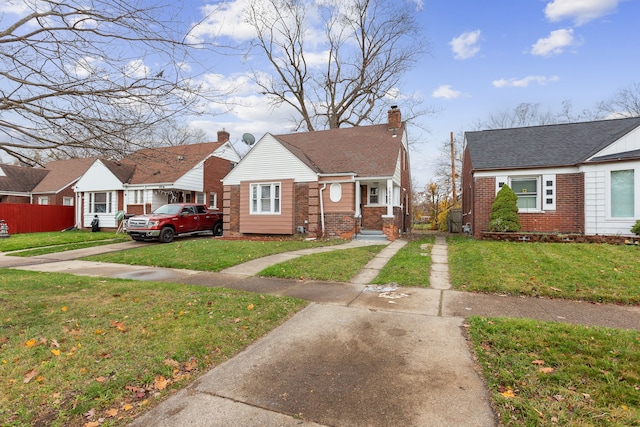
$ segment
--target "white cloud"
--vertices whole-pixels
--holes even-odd
[[[548,20],[555,22],[565,19],[572,19],[576,25],[581,25],[605,15],[614,12],[618,4],[618,0],[553,0],[545,6],[545,14]]]
[[[126,67],[125,72],[127,76],[135,78],[144,78],[149,76],[150,72],[149,66],[148,68],[141,59],[137,59],[129,62]]]
[[[436,89],[432,92],[431,96],[434,98],[453,99],[458,98],[462,96],[462,92],[452,89],[451,85],[441,85]]]
[[[454,59],[467,59],[476,55],[480,50],[478,43],[480,39],[481,32],[479,29],[474,31],[466,32],[452,39],[449,43],[454,54]]]
[[[494,80],[492,83],[493,86],[498,88],[511,87],[528,87],[532,83],[536,83],[542,86],[550,83],[559,81],[559,76],[554,75],[550,77],[542,76],[535,76],[531,75],[521,79],[504,79]]]
[[[412,2],[416,4],[416,10],[418,11],[422,11],[424,8],[423,0],[411,0]]]
[[[190,42],[202,42],[206,39],[213,39],[223,36],[229,37],[235,40],[241,41],[252,40],[255,36],[255,29],[250,25],[244,21],[245,11],[249,3],[247,0],[236,0],[212,4],[207,4],[201,8],[202,13],[205,18],[193,27],[190,36]]]
[[[533,46],[532,44],[531,54],[539,56],[547,56],[556,55],[562,53],[566,47],[574,45],[575,43],[573,35],[573,29],[559,29],[551,32],[548,37],[539,39]]]
[[[29,9],[25,1],[21,0],[5,0],[0,3],[0,14],[7,13],[11,13],[21,15],[25,14]]]

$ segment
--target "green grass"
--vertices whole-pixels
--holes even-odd
[[[459,237],[448,239],[449,270],[452,285],[455,289],[478,292],[551,297],[609,303],[640,304],[640,249],[634,246],[598,244],[524,243],[487,241],[482,241]]]
[[[403,248],[399,250],[383,268],[372,283],[379,284],[396,283],[401,286],[406,286],[429,287],[430,283],[431,257],[431,250],[435,240],[434,236],[424,238],[408,242]]]
[[[512,319],[472,317],[468,320],[470,337],[481,365],[502,426],[625,426],[640,425],[640,335],[638,331],[622,330]]]
[[[6,238],[0,239],[0,252],[21,251],[30,249],[39,248],[40,252],[33,252],[17,253],[14,255],[27,256],[32,256],[47,253],[58,252],[92,246],[131,240],[126,234],[117,234],[114,232],[98,232],[94,233],[86,231],[76,230],[71,231],[16,234]]]
[[[78,425],[104,418],[104,425],[125,425],[132,416],[172,389],[179,388],[213,366],[231,357],[256,339],[279,325],[307,303],[297,300],[224,289],[135,281],[91,278],[68,275],[6,270],[0,276],[0,412],[1,425]],[[82,415],[95,411],[92,418]]]
[[[355,276],[364,266],[370,260],[383,249],[386,245],[374,245],[333,251],[309,255],[292,259],[286,262],[280,263],[269,267],[259,273],[259,276],[284,278],[306,280],[304,279],[346,282]]]
[[[209,238],[199,238],[187,240],[178,240],[169,244],[151,243],[143,245],[139,248],[82,258],[87,260],[137,265],[142,265],[208,271],[219,271],[225,268],[273,254],[309,248],[345,243],[343,240],[275,240],[263,241],[241,240],[228,240]]]

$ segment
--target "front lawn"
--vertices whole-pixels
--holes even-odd
[[[79,230],[73,230],[62,232],[48,232],[16,234],[12,235],[8,238],[4,238],[0,239],[0,252],[22,251],[11,255],[26,256],[40,255],[48,253],[59,252],[82,248],[126,241],[131,239],[125,234],[117,234],[114,232],[91,232]]]
[[[489,318],[472,317],[468,319],[469,331],[473,346],[480,363],[502,426],[640,426],[640,335],[639,331],[621,330],[519,319]]]
[[[416,240],[410,241],[393,256],[390,261],[386,264],[372,283],[377,284],[384,284],[395,283],[401,286],[430,287],[431,258],[431,250],[435,241],[434,235]]]
[[[104,279],[58,274],[5,270],[0,277],[0,416],[2,425],[96,425],[112,426],[125,425],[137,413],[155,402],[171,390],[182,387],[205,371],[231,357],[254,341],[282,323],[305,305],[303,301],[224,289],[139,281]]]
[[[229,240],[210,238],[199,238],[195,239],[177,240],[169,244],[162,244],[155,242],[142,245],[138,248],[125,251],[115,252],[82,258],[86,260],[126,264],[154,266],[161,267],[207,271],[219,271],[226,268],[262,257],[279,253],[330,245],[346,243],[342,240],[307,240],[289,239],[260,241],[256,240]]]
[[[514,295],[540,296],[610,303],[640,304],[640,248],[634,246],[599,244],[555,243],[535,243],[483,241],[460,237],[448,238],[448,253],[451,284],[455,289],[476,292],[496,293]]]

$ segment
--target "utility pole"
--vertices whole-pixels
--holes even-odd
[[[457,201],[456,183],[455,160],[454,140],[454,136],[453,132],[450,132],[450,139],[451,161],[451,170],[452,176],[451,174],[452,182],[452,187],[453,203],[455,204]]]

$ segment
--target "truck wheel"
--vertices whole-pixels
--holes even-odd
[[[216,223],[214,226],[213,231],[213,235],[216,236],[222,236],[223,232],[223,224],[221,223]]]
[[[159,237],[160,242],[164,243],[168,243],[172,242],[175,236],[175,232],[174,231],[171,227],[163,227],[161,231]]]

